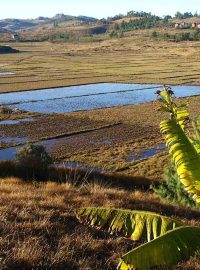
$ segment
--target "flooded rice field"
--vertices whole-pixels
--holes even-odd
[[[138,104],[152,101],[156,99],[156,94],[155,96],[156,89],[160,88],[160,85],[138,84],[124,84],[104,83],[96,84],[76,86],[41,90],[29,91],[12,93],[0,94],[0,104],[1,104],[22,110],[43,113],[60,113],[77,111],[82,110],[90,110],[100,108],[106,108],[110,107],[134,104]],[[200,86],[187,86],[183,85],[181,86],[174,86],[173,89],[175,91],[176,97],[192,96],[200,94]]]
[[[103,171],[101,170],[120,172],[136,175],[142,175],[159,179],[167,160],[166,153],[162,138],[159,129],[159,123],[163,116],[157,109],[158,104],[152,101],[158,97],[154,94],[160,87],[159,85],[119,84],[103,83],[105,84],[98,84],[59,88],[4,94],[0,94],[0,104],[6,107],[8,106],[23,112],[23,116],[19,113],[20,119],[9,117],[5,117],[0,123],[0,160],[15,160],[17,147],[25,144],[28,142],[44,145],[47,151],[57,162],[56,166],[64,166],[72,168],[84,168],[87,170]],[[200,94],[200,86],[173,86],[176,97],[192,96]],[[191,107],[194,112],[198,111],[199,107],[199,96],[191,99]],[[141,104],[138,106],[124,106],[120,107],[117,105],[131,105],[134,104]],[[33,115],[29,112],[38,112],[38,115]]]
[[[10,148],[1,149],[0,152],[0,161],[7,160],[15,160],[16,156],[16,149],[17,151],[16,147],[8,147]]]
[[[156,154],[161,153],[166,150],[165,144],[160,144],[158,145],[157,145],[152,148],[144,148],[140,149],[141,153],[139,154],[136,153],[132,151],[130,152],[128,157],[125,160],[128,162],[137,161],[143,159],[149,158],[156,155]]]
[[[142,150],[140,154],[137,154],[133,152],[131,152],[129,157],[124,160],[128,162],[137,161],[138,161],[155,156],[156,154],[161,153],[166,149],[162,143],[161,145],[157,146],[157,145],[154,147],[150,149],[140,149]],[[24,146],[22,145],[20,146],[9,147],[4,149],[0,149],[0,160],[15,160],[16,158],[17,149]],[[92,170],[93,168],[94,167],[89,167],[86,163],[82,162],[70,161],[61,161],[61,162],[54,163],[59,166],[75,168],[84,167],[82,168],[87,167],[87,168]],[[48,140],[41,142],[36,143],[38,146],[38,144],[43,145],[46,147],[47,152],[51,152],[50,149],[52,145],[52,148],[55,144],[60,143],[61,139],[58,139],[54,140]],[[25,141],[25,138],[19,138],[19,142],[24,141]],[[103,169],[99,169],[99,171],[101,170]]]
[[[25,137],[26,138],[22,137],[0,137],[0,141],[3,143],[24,143],[28,142],[29,139]]]
[[[33,121],[33,118],[32,117],[28,117],[26,118],[19,119],[9,120],[11,119],[7,120],[4,120],[0,121],[0,125],[14,125],[19,124],[23,122],[28,122]]]
[[[0,76],[13,75],[15,75],[15,72],[0,72]]]

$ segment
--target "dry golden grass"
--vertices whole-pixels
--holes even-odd
[[[150,39],[149,36],[153,30],[141,30],[128,33],[121,39],[109,39],[96,42],[70,43],[50,43],[46,42],[40,43],[16,43],[10,45],[22,51],[18,54],[0,55],[0,62],[7,65],[0,68],[1,71],[12,71],[17,73],[14,75],[1,77],[0,88],[0,92],[18,91],[23,90],[44,88],[102,82],[116,82],[149,83],[175,84],[186,83],[200,83],[200,74],[198,70],[200,54],[198,49],[200,42],[185,42],[177,43],[162,41],[157,42]],[[168,29],[160,30],[156,31],[168,31]],[[176,31],[172,29],[171,32]]]
[[[0,242],[0,269],[74,269],[87,270],[94,269],[98,270],[111,269],[116,269],[117,259],[127,251],[134,247],[134,243],[119,237],[115,237],[80,224],[75,217],[75,211],[78,207],[85,206],[98,206],[122,208],[148,210],[176,217],[190,224],[200,226],[199,213],[191,210],[173,206],[159,199],[149,192],[138,191],[132,192],[111,188],[94,183],[76,187],[69,183],[61,184],[57,184],[52,182],[44,183],[24,183],[20,179],[12,178],[0,179],[0,229],[1,233]],[[175,269],[199,269],[200,265],[199,257],[196,257],[180,267]]]

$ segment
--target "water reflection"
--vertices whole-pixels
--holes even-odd
[[[51,89],[39,90],[15,93],[0,94],[0,99],[2,104],[10,104],[10,107],[22,110],[43,113],[60,113],[84,110],[89,110],[93,109],[127,105],[144,103],[155,100],[157,97],[155,94],[156,89],[160,87],[159,85],[135,84],[117,84],[106,83],[102,84],[88,85]],[[187,86],[173,86],[176,97],[182,97],[200,95],[200,86]]]

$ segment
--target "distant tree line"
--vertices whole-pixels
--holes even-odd
[[[113,17],[107,17],[106,19],[104,18],[99,20],[99,23],[105,24],[109,24],[117,20],[118,20],[131,17],[145,18],[150,17],[156,17],[160,18],[159,17],[151,14],[152,13],[142,12],[144,11],[139,12],[133,11],[128,11],[126,15],[120,14],[116,15]]]
[[[54,42],[88,42],[99,41],[103,38],[101,36],[94,34],[94,35],[89,33],[83,34],[74,33],[66,32],[56,32],[58,33],[53,33],[42,35],[37,36],[37,37],[35,40],[39,42],[47,41]]]
[[[151,33],[150,37],[157,40],[166,40],[174,42],[189,41],[199,41],[200,39],[200,32],[199,30],[195,30],[195,31],[179,33],[174,34],[164,33],[159,33],[155,31]]]
[[[131,11],[127,12],[126,18],[127,17],[150,17],[155,16],[150,13],[148,13],[143,11],[139,12],[135,11]]]
[[[109,24],[115,21],[120,19],[136,17],[137,18],[157,18],[161,19],[161,18],[148,12],[140,11],[140,12],[131,10],[133,11],[126,12],[128,13],[126,15],[120,14],[117,15],[113,17],[104,18],[99,20],[98,22],[102,24]],[[179,19],[185,19],[193,17],[200,17],[200,13],[199,15],[196,11],[194,14],[192,12],[188,12],[182,13],[178,11],[177,11],[174,17],[174,18]],[[167,22],[173,18],[171,15],[167,15],[162,18],[165,22]]]
[[[194,13],[189,12],[181,13],[182,12],[178,12],[175,14],[175,18],[178,19],[185,19],[195,17],[199,17],[200,16],[197,12],[193,14]]]
[[[152,15],[148,15],[147,17],[139,18],[134,20],[130,19],[130,21],[126,22],[127,21],[122,21],[122,22],[114,25],[114,30],[117,31],[128,31],[140,29],[148,29],[158,27],[170,26],[171,25],[167,22],[169,21],[161,20],[158,16]]]
[[[53,33],[42,35],[41,35],[37,37],[38,41],[48,41],[52,42],[57,41],[63,41],[65,42],[70,41],[74,41],[75,39],[75,35],[71,33],[63,32],[64,33],[60,32],[56,32],[58,33]]]

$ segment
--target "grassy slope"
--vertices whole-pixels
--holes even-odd
[[[131,192],[103,187],[96,184],[85,185],[80,187],[75,187],[71,184],[63,184],[61,185],[51,182],[44,184],[27,184],[18,179],[0,179],[0,199],[1,203],[0,210],[1,225],[0,252],[1,254],[0,269],[69,269],[74,270],[107,269],[116,269],[117,259],[124,253],[134,247],[134,243],[118,237],[111,236],[79,224],[75,217],[74,210],[82,206],[98,206],[148,210],[169,215],[173,215],[190,224],[199,226],[199,213],[172,206],[157,198],[149,192],[143,192],[139,191]],[[175,269],[199,269],[200,263],[199,259],[191,259],[185,266],[185,264]]]

